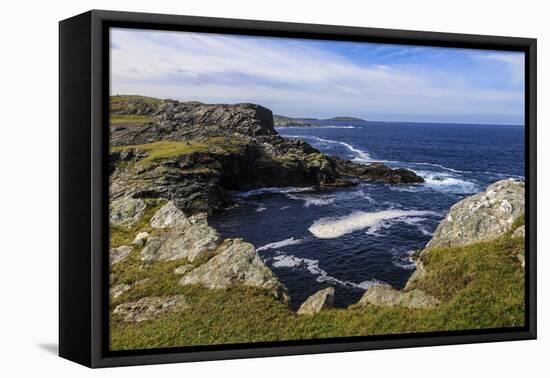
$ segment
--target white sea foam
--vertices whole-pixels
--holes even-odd
[[[327,272],[319,267],[319,260],[308,259],[306,258],[300,258],[293,255],[280,254],[274,257],[272,266],[276,268],[302,268],[307,270],[311,274],[316,276],[316,282],[326,282],[339,285],[345,287],[351,287],[365,290],[376,284],[384,283],[375,279],[365,281],[358,283],[342,280],[329,275]]]
[[[464,180],[453,175],[447,173],[427,171],[416,171],[417,174],[424,178],[425,181],[424,186],[434,190],[450,193],[461,194],[467,194],[479,192],[480,190],[476,184],[472,182]]]
[[[260,188],[244,192],[241,192],[237,194],[238,197],[247,198],[260,195],[267,194],[276,194],[297,193],[311,191],[315,189],[312,187],[263,187],[265,188]]]
[[[310,126],[306,126],[294,125],[296,126],[292,126],[274,127],[278,130],[290,129],[294,128],[307,129],[354,129],[355,127],[356,126],[348,125],[322,125]]]
[[[373,162],[373,160],[368,153],[349,144],[344,142],[320,138],[315,136],[305,135],[293,135],[286,137],[314,140],[323,143],[331,144],[336,145],[340,145],[344,147],[354,154],[355,156],[354,160],[361,162]]]
[[[392,221],[401,221],[409,217],[416,217],[437,214],[430,211],[408,210],[384,210],[376,212],[355,212],[343,217],[326,218],[322,218],[314,222],[309,231],[318,238],[337,238],[352,232],[363,229],[369,229],[379,230],[385,222]]]
[[[261,251],[270,249],[274,249],[281,248],[286,246],[293,245],[301,244],[303,241],[302,239],[296,239],[292,237],[280,241],[269,243],[265,245],[258,248],[257,247],[257,251]]]
[[[314,194],[310,195],[298,194],[287,194],[287,197],[296,200],[300,200],[304,202],[304,207],[317,206],[322,206],[327,205],[333,203],[336,199],[334,196],[330,195]]]
[[[260,206],[254,211],[258,212],[262,212],[266,210],[267,208],[263,206]]]
[[[413,254],[416,252],[413,250],[408,250],[405,255],[401,255],[394,253],[394,262],[393,260],[394,265],[402,268],[405,269],[411,270],[416,268],[416,263],[414,259],[413,258]]]

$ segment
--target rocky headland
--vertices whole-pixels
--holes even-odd
[[[231,204],[226,190],[247,190],[263,187],[340,187],[354,185],[360,180],[397,184],[421,183],[423,179],[411,171],[404,169],[392,169],[380,163],[363,165],[325,155],[301,139],[287,139],[280,136],[274,128],[273,116],[270,110],[256,104],[217,105],[129,96],[115,96],[111,98],[110,155],[110,199],[115,200],[122,197],[143,198],[163,198],[173,200],[178,207],[187,214],[202,212],[210,213],[221,210]]]

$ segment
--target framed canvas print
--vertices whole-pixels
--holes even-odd
[[[536,138],[536,40],[532,39],[101,11],[92,11],[60,22],[60,356],[88,366],[98,367],[527,339],[536,338]]]

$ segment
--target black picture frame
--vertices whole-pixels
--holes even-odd
[[[471,343],[536,339],[536,39],[492,36],[289,23],[93,10],[60,22],[59,27],[59,158],[60,179],[59,271],[59,356],[90,367],[101,367],[319,353]],[[108,166],[108,133],[103,125],[108,124],[109,72],[109,28],[114,26],[145,29],[198,31],[261,36],[295,37],[314,39],[355,41],[517,51],[525,52],[525,110],[526,246],[525,266],[526,284],[526,316],[525,327],[411,334],[245,344],[220,345],[112,352],[108,348]]]

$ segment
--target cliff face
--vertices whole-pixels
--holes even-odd
[[[185,213],[205,212],[210,213],[228,206],[228,198],[224,190],[246,190],[257,187],[280,186],[305,186],[336,187],[353,185],[357,179],[384,182],[394,184],[423,182],[422,178],[410,171],[402,169],[395,170],[378,163],[366,166],[324,155],[302,140],[286,139],[279,136],[273,127],[273,116],[270,110],[255,104],[217,105],[208,105],[196,102],[182,102],[130,96],[116,96],[111,98],[111,116],[110,193],[111,199],[130,196],[136,198],[164,198],[173,200]]]

